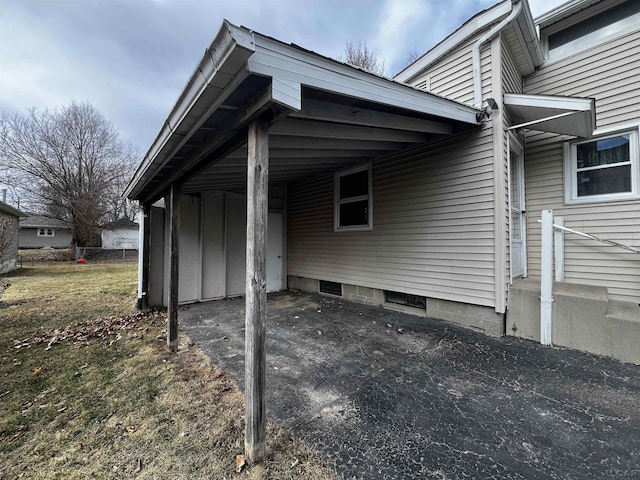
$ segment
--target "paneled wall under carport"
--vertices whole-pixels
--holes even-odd
[[[181,196],[179,287],[179,302],[183,304],[243,295],[245,291],[246,247],[246,196],[235,193],[207,192],[200,194],[186,194]],[[150,273],[148,298],[150,305],[166,305],[169,288],[169,217],[166,213],[163,202],[159,202],[151,211]],[[267,254],[267,288],[270,292],[284,289],[286,226],[283,216],[283,189],[274,188],[274,193],[270,200]]]

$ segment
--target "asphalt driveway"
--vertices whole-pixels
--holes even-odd
[[[640,367],[571,350],[545,347],[527,341],[511,338],[497,339],[440,322],[316,295],[280,292],[269,297],[267,336],[267,410],[269,417],[315,447],[326,463],[345,479],[491,478],[532,479],[640,478]],[[244,385],[244,298],[188,306],[180,310],[181,328],[213,361],[235,376],[241,389]]]

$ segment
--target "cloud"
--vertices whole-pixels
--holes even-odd
[[[238,0],[180,0],[117,0],[103,1],[69,0],[54,2],[47,0],[0,0],[0,109],[24,111],[27,107],[53,108],[75,101],[88,101],[116,126],[124,137],[146,152],[197,63],[217,32],[224,18],[288,43],[294,43],[335,59],[341,56],[347,41],[365,41],[385,63],[387,76],[403,67],[411,50],[426,51],[477,12],[491,6],[492,0]],[[556,5],[560,0],[531,0],[533,12]]]

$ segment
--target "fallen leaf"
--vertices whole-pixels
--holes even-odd
[[[137,460],[136,468],[134,472],[136,475],[140,473],[142,469],[142,461],[139,457]]]
[[[236,465],[235,472],[240,473],[245,466],[246,464],[244,455],[237,455],[236,458]]]

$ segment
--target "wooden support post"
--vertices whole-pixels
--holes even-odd
[[[268,194],[268,168],[269,164],[268,149],[269,123],[263,119],[257,119],[250,124],[248,132],[247,216],[246,292],[245,341],[245,456],[250,463],[260,462],[266,458],[265,380],[266,368],[266,351],[265,344],[267,295],[266,290],[266,258],[267,236]]]
[[[541,252],[541,279],[540,310],[541,314],[540,321],[540,343],[544,345],[552,345],[552,314],[553,292],[553,214],[552,210],[542,210],[542,217]]]
[[[151,233],[151,205],[147,203],[143,207],[142,211],[143,217],[142,221],[143,239],[142,243],[140,247],[142,250],[142,286],[141,309],[149,309],[149,302],[148,297],[149,291],[150,269]]]
[[[169,284],[167,327],[167,343],[169,348],[172,352],[176,352],[178,347],[178,317],[179,271],[179,250],[180,228],[180,185],[173,183],[170,190],[170,239],[169,243],[170,253]]]

